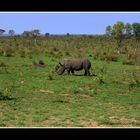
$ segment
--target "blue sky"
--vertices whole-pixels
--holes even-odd
[[[118,21],[122,21],[125,23],[129,22],[130,23],[136,22],[140,22],[140,13],[113,13],[109,12],[103,13],[100,12],[96,13],[95,12],[89,13],[84,12],[74,13],[55,13],[40,13],[35,12],[33,13],[12,13],[2,13],[1,11],[0,16],[0,28],[5,30],[8,32],[9,29],[14,29],[17,34],[19,33],[23,33],[23,31],[27,30],[40,29],[41,33],[47,33],[45,32],[52,34],[64,34],[68,33],[73,34],[103,34],[105,33],[105,29],[107,25],[112,25],[116,23]]]

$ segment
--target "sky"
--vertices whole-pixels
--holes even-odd
[[[104,12],[106,13],[100,12],[77,12],[79,13],[73,12],[45,12],[17,12],[0,12],[0,29],[5,29],[7,34],[10,29],[14,29],[16,34],[20,34],[24,32],[25,31],[29,31],[35,29],[39,29],[42,34],[48,33],[53,34],[64,34],[68,33],[73,34],[103,34],[105,33],[105,29],[107,25],[111,25],[112,26],[114,24],[118,21],[122,21],[125,23],[129,22],[130,23],[139,22],[140,24],[140,11],[139,13],[129,12],[121,13],[115,12],[117,13],[111,12]]]

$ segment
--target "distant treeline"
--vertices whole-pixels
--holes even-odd
[[[92,34],[94,35],[82,34],[74,34],[76,35],[68,33],[61,35],[54,35],[49,33],[41,34],[39,29],[35,29],[30,31],[25,31],[22,33],[17,35],[13,29],[11,29],[7,32],[9,33],[5,35],[4,34],[6,31],[4,29],[0,29],[0,36],[20,36],[33,38],[44,36],[56,36],[54,37],[59,36],[79,36],[90,37],[94,36],[98,37],[98,36],[102,37],[100,36],[105,36],[109,38],[114,38],[112,39],[116,40],[116,43],[118,47],[122,47],[122,40],[125,39],[130,38],[134,38],[136,42],[139,40],[140,40],[140,23],[136,22],[132,23],[133,24],[127,23],[125,24],[124,22],[120,21],[116,22],[114,25],[110,26],[112,25],[107,25],[105,30],[105,34],[100,35],[96,35]]]
[[[124,24],[122,21],[118,21],[118,22],[113,25],[113,26],[108,25],[106,28],[106,35],[113,37],[117,42],[118,47],[121,47],[122,45],[122,40],[125,38],[130,38],[132,37],[136,39],[136,41],[140,40],[140,23],[136,22],[132,23],[133,24],[128,23]]]

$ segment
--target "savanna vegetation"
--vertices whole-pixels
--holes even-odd
[[[120,34],[113,33],[105,35],[69,35],[71,34],[63,35],[54,35],[46,34],[46,36],[24,36],[14,36],[14,31],[9,31],[12,36],[1,36],[0,39],[0,119],[0,126],[3,127],[140,127],[140,103],[139,105],[140,98],[140,43],[138,38],[136,39],[134,35],[127,37],[118,37]],[[71,57],[86,57],[92,62],[92,72],[97,76],[84,76],[84,71],[75,72],[75,75],[68,75],[65,73],[62,75],[58,75],[55,70],[58,63],[64,59]],[[112,28],[108,27],[107,31]]]

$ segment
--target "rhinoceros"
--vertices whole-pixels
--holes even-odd
[[[79,71],[83,69],[85,70],[85,71],[84,75],[87,76],[85,75],[90,75],[90,72],[89,71],[91,67],[91,63],[88,59],[84,58],[72,58],[68,59],[64,59],[63,62],[64,63],[60,63],[59,61],[59,65],[58,65],[56,70],[59,75],[62,75],[65,71],[66,69],[68,73],[69,76],[70,72],[73,74],[74,74],[74,71]]]

